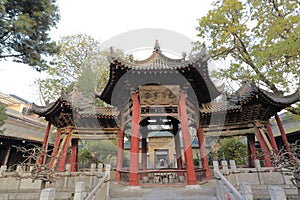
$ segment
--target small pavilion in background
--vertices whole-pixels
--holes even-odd
[[[188,60],[184,57],[180,59],[173,59],[164,55],[157,42],[152,55],[144,60],[134,60],[126,61],[114,56],[112,49],[110,58],[110,74],[108,82],[102,93],[96,96],[112,107],[97,107],[81,96],[76,89],[70,94],[64,94],[55,102],[47,106],[32,105],[32,111],[48,120],[43,149],[45,147],[51,124],[57,128],[57,135],[50,167],[61,171],[65,170],[65,163],[70,162],[72,171],[78,170],[77,157],[78,139],[86,140],[93,139],[118,139],[118,153],[116,169],[116,180],[134,187],[143,183],[154,184],[160,183],[169,184],[181,183],[189,185],[195,185],[200,181],[207,180],[211,178],[207,154],[205,146],[205,140],[218,137],[247,136],[249,149],[249,165],[253,166],[253,159],[258,156],[255,144],[255,139],[259,142],[265,166],[271,166],[271,161],[267,151],[278,151],[269,122],[270,117],[275,116],[286,148],[289,152],[289,147],[283,127],[277,113],[297,101],[299,97],[298,91],[291,95],[285,96],[268,92],[256,86],[254,82],[244,81],[239,89],[225,100],[215,100],[223,91],[222,87],[215,86],[208,73],[208,62],[210,58],[204,50],[192,60]],[[155,132],[166,133],[170,139],[166,140],[166,144],[161,149],[149,148],[148,143]],[[197,138],[202,168],[195,168],[192,150],[192,138]],[[124,168],[122,164],[125,140],[130,140],[130,160],[129,168]],[[70,143],[73,149],[69,160],[67,160],[67,151]]]

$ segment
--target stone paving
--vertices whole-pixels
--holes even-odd
[[[215,180],[210,180],[209,182],[204,184],[197,188],[181,187],[152,187],[154,188],[146,187],[130,187],[119,184],[113,181],[110,182],[110,199],[113,200],[157,200],[155,199],[162,200],[217,200],[216,193]]]

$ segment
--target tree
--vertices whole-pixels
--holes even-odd
[[[218,157],[222,159],[224,159],[228,161],[231,160],[235,160],[237,164],[243,164],[245,163],[245,159],[247,155],[247,145],[242,142],[239,137],[228,137],[230,138],[225,138],[221,140],[221,144],[219,149],[217,152]]]
[[[5,121],[7,118],[6,111],[6,107],[5,109],[4,103],[3,105],[0,101],[0,127],[4,125]],[[0,129],[0,134],[4,132],[6,130],[4,129]]]
[[[47,68],[48,61],[46,60],[45,56],[54,54],[58,51],[55,42],[51,41],[48,34],[49,29],[55,26],[59,19],[59,13],[58,8],[55,4],[56,0],[41,0],[37,1],[29,0],[0,0],[0,61],[12,58],[13,61],[27,64],[39,70],[43,70]]]
[[[117,146],[116,141],[105,140],[101,140],[99,141],[87,141],[87,142],[83,147],[83,148],[79,150],[79,158],[80,162],[88,166],[93,162],[98,163],[111,163],[112,159],[117,157]]]
[[[298,197],[300,200],[300,140],[298,140],[294,143],[290,144],[290,147],[291,151],[289,152],[282,148],[278,154],[276,154],[273,152],[270,153],[273,163],[274,168],[275,166],[276,171],[279,171],[287,175],[292,175],[291,181],[294,186],[297,187],[298,193]]]
[[[197,43],[208,42],[207,47],[212,59],[227,59],[230,63],[228,68],[219,70],[215,75],[219,77],[228,78],[232,80],[240,81],[245,78],[255,80],[262,86],[276,93],[281,94],[285,92],[290,92],[290,88],[298,89],[300,81],[300,70],[299,66],[300,56],[300,5],[299,0],[268,0],[264,1],[258,0],[217,0],[213,2],[214,9],[210,10],[207,15],[203,17],[199,20],[198,35],[202,40]],[[295,113],[300,114],[300,109],[288,108]]]
[[[23,154],[24,160],[19,164],[23,167],[25,167],[29,160],[32,163],[36,163],[31,167],[33,167],[31,171],[30,172],[30,176],[29,176],[32,180],[32,182],[39,180],[41,181],[40,190],[46,189],[45,188],[47,182],[52,183],[53,183],[60,178],[56,175],[54,170],[50,169],[49,164],[51,163],[47,163],[43,162],[43,164],[39,164],[39,161],[42,154],[45,154],[45,156],[50,158],[53,156],[50,156],[50,151],[46,152],[43,152],[41,147],[38,147],[37,145],[29,144],[31,145],[21,146],[12,146],[16,148],[16,151],[20,151]]]
[[[84,97],[94,100],[94,94],[96,90],[102,90],[104,87],[109,77],[109,65],[107,58],[109,52],[101,50],[100,42],[90,36],[83,34],[76,34],[62,37],[58,44],[60,50],[58,55],[54,59],[55,64],[45,71],[47,75],[47,77],[38,81],[41,96],[46,104],[57,99],[60,95],[62,89],[70,93],[75,83],[77,85],[79,93],[80,91]],[[123,55],[121,51],[117,50],[116,54],[121,56]]]

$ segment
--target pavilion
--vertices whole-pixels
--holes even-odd
[[[289,150],[288,142],[283,128],[277,113],[299,100],[299,92],[286,96],[269,92],[258,87],[254,82],[244,81],[239,89],[225,100],[216,102],[216,98],[222,94],[224,88],[215,86],[208,73],[208,62],[210,58],[204,49],[193,60],[188,60],[184,57],[180,59],[175,59],[165,56],[160,49],[158,42],[156,42],[152,55],[144,60],[136,60],[132,58],[128,61],[116,57],[112,49],[109,59],[110,63],[110,75],[106,86],[102,93],[96,96],[112,107],[95,107],[76,90],[69,94],[62,94],[58,100],[47,106],[32,105],[32,111],[48,120],[48,127],[45,136],[45,142],[49,134],[50,126],[54,125],[58,130],[50,167],[63,171],[66,162],[66,155],[70,142],[72,146],[72,152],[70,157],[71,171],[76,171],[78,139],[118,139],[118,154],[116,172],[116,180],[132,186],[136,186],[146,182],[156,184],[159,177],[162,183],[181,183],[193,186],[203,179],[211,179],[204,139],[215,137],[247,136],[249,147],[249,164],[253,165],[253,160],[257,155],[254,143],[256,138],[259,142],[262,151],[265,166],[271,166],[271,161],[267,151],[278,151],[268,120],[275,115],[286,148]],[[172,149],[176,156],[176,166],[171,168],[149,168],[147,164],[147,153],[151,153],[147,147],[148,135],[154,131],[171,133],[174,145],[164,147]],[[195,168],[193,159],[190,130],[195,130],[199,146],[199,152],[201,156],[202,168]],[[122,165],[125,138],[130,139],[130,166],[127,170]],[[183,143],[184,158],[181,154],[180,143]],[[139,148],[141,142],[141,153]]]

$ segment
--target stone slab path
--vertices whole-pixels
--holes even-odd
[[[113,181],[110,182],[110,199],[113,200],[217,200],[216,193],[215,180],[210,180],[209,182],[199,186],[201,187],[196,189],[195,188],[181,187],[155,187],[151,188],[147,187],[130,187],[119,184]]]

